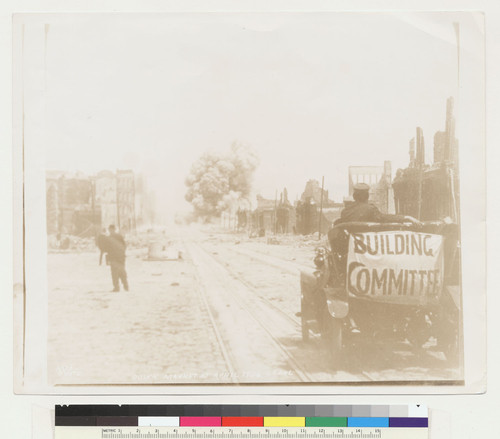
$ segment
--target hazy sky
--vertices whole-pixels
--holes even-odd
[[[453,22],[459,20],[470,26],[470,18],[441,13],[401,15],[346,13],[305,14],[179,14],[146,16],[100,15],[50,20],[45,49],[45,85],[46,169],[79,170],[90,173],[103,169],[130,168],[146,173],[151,186],[163,189],[158,199],[165,209],[181,208],[185,191],[184,180],[193,161],[207,149],[227,149],[234,140],[249,144],[258,151],[261,162],[255,176],[255,192],[273,199],[275,190],[287,186],[291,200],[301,193],[308,179],[325,177],[326,188],[337,202],[347,193],[347,169],[349,165],[382,165],[384,160],[392,160],[393,171],[408,164],[408,143],[418,125],[424,129],[427,161],[431,161],[434,131],[444,129],[446,98],[457,94],[457,51]]]

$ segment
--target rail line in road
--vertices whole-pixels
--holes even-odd
[[[245,285],[249,289],[262,301],[279,313],[286,319],[295,326],[300,329],[301,327],[301,322],[297,319],[291,316],[285,312],[276,305],[271,301],[261,295],[256,287],[242,276],[237,273],[235,269],[224,263],[219,256],[215,256],[212,254],[211,256],[220,264],[224,266],[224,267],[232,277]],[[257,260],[256,257],[252,259]],[[266,263],[261,261],[259,262]]]
[[[295,381],[286,376],[284,382],[296,381],[305,382],[314,382],[313,378],[297,361],[291,352],[277,337],[271,323],[274,319],[268,318],[266,322],[262,315],[270,316],[269,312],[261,308],[262,316],[255,309],[255,304],[250,303],[244,296],[249,287],[239,280],[233,278],[222,264],[198,244],[194,242],[185,242],[186,248],[198,272],[201,284],[210,288],[211,294],[205,294],[207,308],[211,316],[211,320],[219,335],[217,338],[222,351],[227,353],[224,357],[231,372],[232,376],[245,378],[247,374],[246,370],[250,365],[252,370],[275,370],[281,368],[284,362],[295,376]],[[260,380],[252,380],[248,382],[263,382]],[[275,378],[269,382],[278,382]]]
[[[197,270],[194,273],[197,279],[199,287],[198,291],[202,302],[210,320],[211,326],[215,336],[225,364],[229,379],[233,383],[238,383],[236,369],[233,361],[225,343],[224,343],[221,332],[220,332],[214,315],[208,302],[206,288]],[[188,247],[186,247],[192,260],[191,254],[189,251]]]
[[[309,377],[298,378],[298,381],[317,383],[336,383],[401,382],[414,383],[420,381],[441,381],[446,375],[440,372],[433,359],[417,358],[404,346],[396,346],[392,348],[383,344],[372,354],[363,352],[345,353],[352,358],[348,359],[349,369],[334,370],[324,355],[325,348],[320,343],[317,337],[313,337],[312,342],[307,344],[300,341],[300,321],[295,318],[266,297],[255,281],[252,273],[260,273],[260,266],[279,268],[282,273],[298,277],[300,264],[284,260],[280,262],[278,257],[230,245],[206,243],[201,239],[194,244],[209,262],[210,267],[217,267],[218,275],[223,279],[230,279],[231,286],[225,288],[235,288],[234,300],[238,301],[247,311],[253,313],[251,325],[255,326],[255,320],[258,320],[258,326],[264,324],[267,338],[272,338],[282,346],[293,360]],[[252,268],[240,271],[239,267],[246,264],[242,257],[252,261]],[[284,285],[290,284],[290,279],[284,278]],[[207,280],[203,278],[201,284]],[[296,369],[295,365],[289,369]],[[261,275],[256,278],[263,279]],[[234,258],[239,255],[239,259]]]
[[[308,270],[313,271],[310,267],[286,260],[282,257],[268,254],[263,251],[236,246],[226,245],[225,248],[234,253],[247,257],[251,260],[266,265],[270,265],[281,269],[290,274],[298,274],[299,270]],[[394,370],[392,364],[390,368],[385,367],[379,370],[369,372],[361,370],[357,370],[352,372],[360,380],[367,380],[377,382],[390,382],[394,381],[394,373],[401,373],[405,368],[396,366]],[[391,347],[384,343],[379,346],[378,356],[384,358],[395,355],[402,360],[404,356],[413,351],[410,345],[406,346]],[[431,351],[423,351],[418,354],[422,359],[425,355],[429,360],[423,359],[422,362],[431,362],[435,361],[436,357]],[[244,282],[258,294],[258,290],[252,284],[232,270],[234,275]],[[418,377],[420,374],[426,380],[433,373],[424,367],[422,372],[414,374]],[[272,302],[268,302],[270,306],[275,306]],[[296,324],[300,325],[300,321],[296,320]],[[268,300],[261,296],[262,300]],[[294,320],[291,316],[287,316],[291,319]],[[401,353],[396,354],[397,350]],[[359,355],[354,356],[359,358]],[[438,382],[441,379],[437,378]]]
[[[363,359],[363,354],[358,353],[353,353],[352,362],[354,371],[348,372],[351,376],[356,377],[355,381],[388,382],[394,381],[394,374],[398,375],[404,371],[405,367],[398,367],[397,364],[391,364],[390,367],[384,366],[379,370],[367,371],[356,365],[363,364],[367,361]],[[231,259],[225,259],[220,256],[220,247],[218,247],[218,251],[214,258],[218,260],[234,278],[243,283],[261,300],[281,314],[294,325],[300,328],[301,324],[299,320],[292,317],[289,313],[285,313],[271,301],[262,296],[258,288],[240,274],[231,262]],[[298,269],[289,269],[281,264],[270,264],[270,259],[280,259],[279,257],[266,255],[266,254],[252,250],[245,251],[241,248],[228,245],[222,247],[233,253],[246,257],[250,260],[265,265],[271,265],[293,275],[298,275]],[[383,358],[395,355],[402,360],[405,354],[410,348],[403,348],[400,355],[398,354],[386,344],[382,344],[379,348],[377,356]],[[424,369],[416,373],[417,378],[420,375],[425,378],[432,373]],[[282,261],[286,264],[292,264],[301,267],[299,264]],[[324,367],[327,369],[328,365]]]
[[[302,270],[309,271],[313,271],[311,266],[303,265],[295,262],[287,261],[277,256],[273,256],[265,253],[241,247],[233,246],[225,246],[229,250],[246,256],[254,260],[260,261],[285,271],[291,274],[298,274]]]
[[[245,285],[262,301],[279,313],[299,330],[301,330],[301,321],[291,316],[259,293],[258,289],[237,272],[236,270],[222,260],[219,254],[215,256],[212,254],[211,256],[219,262],[219,264],[224,265],[224,267],[232,277]],[[380,379],[367,371],[360,371],[354,374],[350,373],[358,381],[376,381]],[[268,264],[267,258],[259,258],[260,254],[254,256],[245,252],[235,250],[234,247],[227,247],[231,251],[235,251],[240,254],[244,255],[254,261],[257,261],[263,264]],[[298,270],[294,270],[291,274],[298,274]],[[270,264],[276,267],[279,264]]]
[[[301,340],[301,324],[298,319],[292,317],[260,294],[257,288],[233,270],[224,259],[203,248],[200,244],[196,244],[208,257],[218,264],[221,274],[229,275],[239,284],[243,284],[246,292],[250,291],[251,295],[245,294],[244,307],[250,313],[250,307],[254,307],[253,317],[265,330],[292,363],[295,369],[303,371],[302,375],[308,377],[300,380],[313,383],[350,382],[359,382],[374,381],[373,377],[368,373],[361,371],[354,373],[343,370],[332,369],[330,357],[326,355],[327,349],[320,347],[320,338],[315,338],[307,344],[300,342],[297,350],[293,353],[281,342],[276,334],[285,331],[286,335],[284,338],[290,339],[290,335],[297,334],[297,338]],[[252,302],[250,306],[248,302],[250,298]],[[271,314],[268,309],[272,309]],[[281,320],[281,324],[276,321]]]

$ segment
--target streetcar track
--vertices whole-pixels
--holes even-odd
[[[294,318],[287,313],[286,313],[271,301],[259,294],[257,287],[247,280],[242,277],[241,275],[237,274],[235,269],[231,268],[220,260],[221,258],[212,254],[212,257],[218,261],[229,273],[233,278],[239,281],[244,284],[248,288],[254,292],[257,297],[282,315],[288,320],[295,325],[300,328],[302,323],[297,319]],[[264,263],[264,261],[258,261]]]
[[[274,347],[279,351],[286,362],[290,365],[293,372],[301,382],[315,382],[311,375],[299,364],[295,358],[273,333],[265,323],[255,315],[255,312],[251,311],[249,306],[245,302],[238,293],[232,296],[241,308],[245,310],[251,317],[266,333]],[[248,289],[248,285],[240,279],[234,277],[224,265],[198,243],[191,242],[191,245],[195,246],[204,253],[216,264],[229,274],[235,281],[239,282]]]
[[[247,281],[240,276],[234,273],[234,269],[230,269],[226,266],[227,269],[233,277],[240,281],[249,287],[259,298],[270,306],[277,311],[283,315],[295,325],[301,328],[302,325],[300,321],[291,317],[266,298],[259,295],[255,286],[251,285],[251,283]],[[357,374],[371,381],[376,381],[377,379],[373,377],[369,372],[362,371]],[[265,262],[257,258],[253,258],[249,256],[251,259],[256,260],[260,262],[265,263]]]
[[[278,307],[268,299],[264,297],[259,294],[257,288],[248,281],[241,276],[235,273],[235,270],[226,265],[225,267],[230,274],[236,279],[243,283],[256,294],[259,299],[263,301],[285,317],[295,325],[300,329],[302,325],[299,320],[292,317],[286,313]],[[378,379],[368,372],[360,371],[359,374],[372,381],[376,381]],[[250,259],[266,264],[266,262],[257,258],[254,258],[249,255],[248,256]],[[244,255],[243,251],[237,253]],[[216,256],[213,257],[216,259],[221,259]]]
[[[288,314],[283,311],[270,301],[266,298],[262,297],[258,292],[257,288],[248,281],[241,276],[235,272],[235,270],[224,263],[220,261],[219,255],[215,256],[212,254],[209,255],[214,259],[236,280],[244,284],[248,288],[254,292],[257,297],[282,315],[293,324],[300,329],[301,327],[301,322],[293,318]],[[363,371],[355,373],[350,373],[355,376],[362,377],[371,381],[377,381],[370,373]],[[266,262],[258,258],[254,258],[242,252],[238,252],[238,253],[249,257],[250,259],[255,260],[261,263],[266,264]]]
[[[251,249],[244,249],[227,246],[225,248],[238,254],[246,256],[250,259],[265,263],[280,269],[291,274],[296,274],[303,270],[310,270],[312,271],[311,267],[307,266],[294,262],[288,261],[280,257],[271,255]]]
[[[238,384],[236,370],[231,359],[231,356],[224,342],[221,334],[216,323],[215,318],[210,308],[206,295],[206,289],[201,279],[197,270],[195,270],[194,273],[200,287],[198,290],[201,299],[204,305],[210,320],[213,332],[215,336],[228,373],[230,377],[232,383]],[[185,249],[186,249],[191,260],[194,265],[194,261],[187,245],[184,245]]]
[[[204,249],[204,250],[209,256],[215,260],[236,280],[243,284],[248,288],[262,301],[271,307],[278,312],[295,326],[299,329],[301,329],[301,322],[287,314],[266,298],[261,296],[258,292],[257,288],[248,281],[243,278],[243,277],[236,273],[234,269],[229,267],[226,263],[221,262],[221,259],[219,255],[216,256]],[[367,372],[361,371],[362,372],[355,373],[349,372],[354,376],[363,377],[371,381],[375,381],[375,378]],[[257,258],[253,258],[249,255],[245,255],[252,259],[256,260],[261,263],[266,264],[266,262]],[[245,254],[241,253],[237,252],[240,254]]]
[[[248,290],[264,305],[288,321],[295,328],[301,327],[301,322],[285,312],[267,298],[260,295],[259,288],[249,280],[244,278],[234,265],[227,262],[222,255],[208,250],[202,247],[214,245],[211,243],[204,243],[196,242],[195,245],[199,248],[212,260],[226,272],[233,280],[242,285]],[[287,273],[298,276],[300,268],[307,268],[296,263],[290,262],[285,260],[279,261],[280,257],[272,256],[251,250],[247,251],[241,251],[230,246],[223,246],[228,252],[237,254],[257,263],[277,268]],[[383,381],[394,382],[394,373],[404,372],[407,367],[400,367],[394,365],[388,369],[384,368],[372,371],[358,370],[348,372],[354,379],[348,381],[369,381],[374,382]],[[268,335],[273,341],[274,345],[301,368],[303,367],[297,362],[296,355],[291,353],[287,349],[259,319],[244,306],[253,319]],[[326,383],[331,382],[341,383],[345,380],[339,381],[334,380],[332,375],[332,380],[319,380]],[[319,382],[317,380],[312,379],[306,371],[307,376],[306,380],[310,382]],[[323,370],[326,373],[330,373],[334,374],[334,371]],[[297,268],[289,268],[293,263]],[[421,371],[415,371],[416,374],[425,373]],[[271,259],[276,260],[276,263],[272,263]],[[237,302],[242,303],[239,297]],[[309,368],[306,366],[305,371]],[[341,369],[346,372],[347,370]]]
[[[228,263],[222,261],[220,255],[214,255],[213,253],[209,255],[220,263],[232,277],[242,283],[253,292],[257,297],[283,316],[292,323],[299,328],[301,328],[301,322],[283,311],[268,299],[260,295],[256,286],[249,281],[245,279],[233,268]],[[247,257],[251,260],[266,265],[269,263],[262,258],[248,254],[247,252],[240,251],[228,246],[223,248],[225,248],[238,254]],[[381,371],[374,375],[372,373],[364,371],[358,371],[354,373],[350,371],[350,373],[366,379],[370,381],[380,381],[381,377],[375,377],[375,375],[380,375]],[[268,264],[278,268],[285,269],[278,264]],[[297,271],[287,270],[286,271],[292,274],[297,274]],[[274,258],[279,259],[279,257],[271,256]]]

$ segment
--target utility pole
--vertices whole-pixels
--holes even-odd
[[[322,182],[320,200],[320,208],[318,226],[318,240],[322,239],[321,238],[321,232],[322,218],[323,202],[324,182],[324,175],[322,178]]]

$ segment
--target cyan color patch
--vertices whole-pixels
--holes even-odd
[[[347,420],[347,427],[389,427],[389,418],[385,417],[349,417]]]

